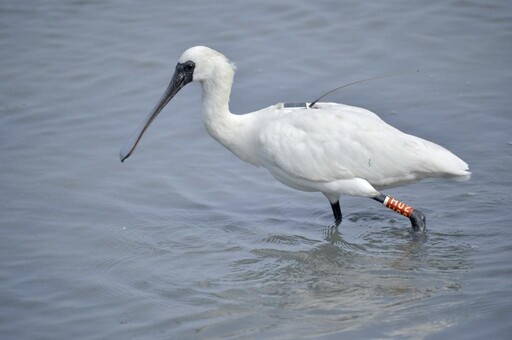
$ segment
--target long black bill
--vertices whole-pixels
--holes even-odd
[[[120,160],[122,162],[132,154],[146,130],[161,111],[166,105],[187,83],[191,81],[187,75],[180,71],[178,66],[170,83],[159,101],[141,124],[137,130],[131,135],[122,148],[120,152]]]

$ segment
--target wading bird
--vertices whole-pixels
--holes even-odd
[[[120,152],[121,162],[130,156],[148,127],[168,102],[187,84],[194,81],[202,84],[202,119],[208,133],[216,140],[242,160],[256,166],[265,167],[279,182],[298,190],[323,193],[330,203],[337,226],[341,221],[342,217],[339,201],[341,194],[368,197],[409,218],[414,231],[423,232],[426,226],[425,217],[421,212],[390,196],[383,195],[379,190],[412,183],[428,177],[440,177],[458,180],[468,180],[471,174],[466,163],[445,148],[423,139],[402,132],[386,123],[375,114],[365,109],[336,103],[319,102],[312,105],[278,104],[244,115],[232,114],[229,109],[229,101],[234,75],[234,65],[222,54],[205,46],[196,46],[185,51],[180,58],[171,81],[162,97],[137,130],[133,133]]]

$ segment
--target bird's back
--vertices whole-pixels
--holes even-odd
[[[262,165],[272,170],[277,168],[292,178],[299,178],[311,181],[326,182],[344,179],[363,178],[376,187],[390,187],[410,183],[429,177],[451,177],[464,180],[470,177],[467,164],[448,150],[434,143],[402,132],[386,123],[370,111],[361,108],[335,103],[317,103],[313,109],[299,108],[284,108],[278,105],[262,110],[262,122],[257,137],[258,148]]]

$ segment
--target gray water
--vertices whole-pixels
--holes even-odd
[[[510,192],[512,181],[512,4],[508,1],[324,1],[201,2],[197,1],[4,1],[0,3],[0,333],[1,339],[327,338],[433,339],[510,338],[512,330],[512,216]],[[368,108],[399,129],[444,145],[469,163],[474,177],[464,184],[432,179],[388,192],[427,214],[429,231],[424,239],[412,236],[407,220],[367,198],[343,197],[344,221],[338,230],[332,227],[331,209],[322,194],[297,192],[278,183],[264,170],[243,163],[208,136],[200,120],[200,88],[195,83],[182,90],[155,122],[131,159],[121,165],[117,151],[164,91],[178,58],[187,47],[203,44],[221,51],[238,65],[230,108],[240,114],[283,101],[309,101],[335,86],[364,78],[419,69],[419,73],[352,86],[330,96],[329,100]]]

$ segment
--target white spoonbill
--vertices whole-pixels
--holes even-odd
[[[471,175],[465,162],[443,147],[423,139],[402,132],[386,123],[375,114],[365,109],[336,103],[316,103],[311,107],[305,104],[299,105],[276,104],[254,112],[242,115],[232,114],[229,109],[229,101],[234,75],[234,65],[222,54],[205,46],[196,46],[185,51],[180,58],[171,81],[161,99],[126,143],[120,153],[121,162],[130,156],[148,127],[168,102],[189,82],[196,81],[202,84],[202,119],[207,132],[216,140],[242,160],[256,166],[264,166],[279,182],[298,190],[323,193],[330,203],[337,226],[341,222],[342,216],[339,201],[341,194],[368,197],[409,218],[414,231],[423,232],[425,228],[425,216],[414,208],[392,197],[381,194],[378,190],[412,183],[430,177],[438,177],[467,180]]]

